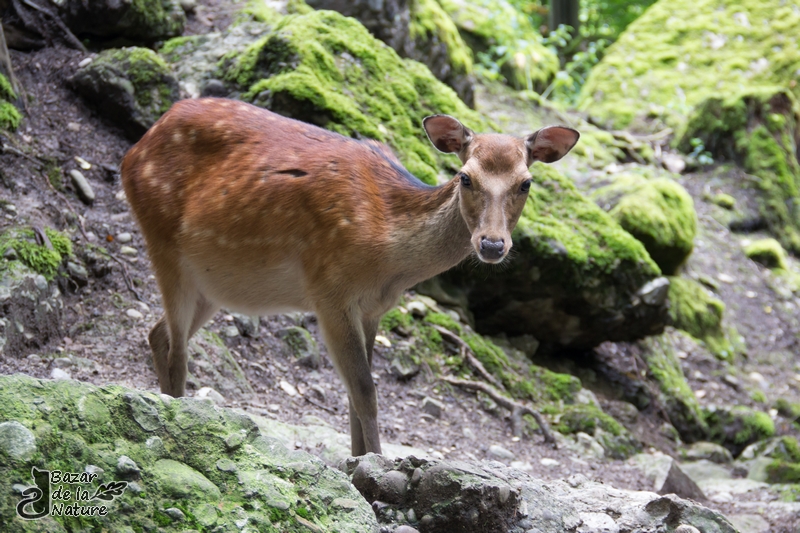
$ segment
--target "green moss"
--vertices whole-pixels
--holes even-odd
[[[773,457],[786,461],[797,463],[800,463],[800,445],[795,437],[787,436],[782,436],[778,441],[772,454]]]
[[[641,444],[632,436],[628,430],[612,417],[593,404],[580,404],[566,407],[554,429],[564,434],[571,434],[582,432],[594,436],[604,449],[607,455],[613,458],[622,459],[629,457],[641,449]]]
[[[459,335],[463,332],[463,328],[460,324],[447,314],[435,312],[429,312],[423,319],[424,322],[440,326],[445,328]]]
[[[780,415],[791,420],[800,420],[800,403],[787,401],[785,398],[779,398],[775,403],[775,408]]]
[[[582,90],[579,107],[600,121],[621,128],[631,125],[645,127],[645,121],[656,118],[670,126],[680,128],[690,110],[705,98],[713,95],[738,93],[742,87],[789,86],[800,66],[800,47],[792,36],[800,33],[800,14],[792,3],[779,0],[661,0],[652,6],[630,26],[610,48],[600,64],[593,69]],[[678,13],[692,13],[690,17],[677,16]],[[800,85],[793,88],[797,95]]]
[[[593,195],[596,202],[609,212],[622,227],[643,243],[649,254],[665,274],[674,274],[692,252],[697,229],[697,219],[692,198],[680,184],[669,178],[644,179],[628,172],[614,177],[610,185],[598,189]]]
[[[564,255],[566,271],[562,274],[566,278],[574,277],[575,285],[580,285],[583,270],[594,269],[609,272],[624,261],[645,265],[647,270],[657,275],[661,272],[641,244],[622,228],[606,213],[579,193],[572,182],[559,173],[555,168],[537,162],[532,168],[533,186],[514,234],[515,242],[526,234],[535,234],[534,253],[545,256]]]
[[[456,161],[437,152],[426,138],[420,122],[427,114],[444,113],[456,116],[474,130],[487,129],[486,121],[460,101],[451,89],[435,79],[428,69],[420,63],[401,59],[393,50],[371,36],[367,30],[355,20],[330,11],[315,11],[304,15],[291,15],[283,18],[276,24],[274,32],[251,45],[243,52],[234,52],[224,57],[220,64],[220,77],[239,86],[243,92],[242,98],[292,117],[321,125],[348,136],[363,136],[386,142],[391,145],[410,172],[428,184],[436,183],[439,170],[454,168]]]
[[[440,5],[452,19],[466,42],[481,59],[482,66],[486,75],[499,74],[511,85],[517,88],[543,91],[554,77],[560,66],[558,58],[552,50],[542,44],[542,38],[531,22],[530,18],[516,9],[513,4],[504,0],[480,0],[467,2],[458,0],[439,0]]]
[[[12,130],[12,131],[17,129],[22,118],[21,114],[14,105],[6,101],[0,101],[0,129]]]
[[[766,466],[767,482],[772,483],[800,483],[800,463],[790,463],[776,459]]]
[[[775,432],[774,423],[768,414],[742,406],[736,406],[730,409],[718,409],[708,412],[705,417],[711,431],[711,440],[733,448],[740,450],[750,444],[773,436]]]
[[[534,365],[531,365],[532,382],[535,386],[536,392],[534,396],[549,401],[570,403],[574,401],[576,394],[581,390],[582,386],[580,379],[569,374],[559,373]]]
[[[404,313],[395,307],[386,313],[382,318],[380,322],[380,329],[384,331],[392,331],[399,327],[410,328],[413,323],[413,319],[409,313]]]
[[[72,255],[72,244],[69,237],[51,228],[44,228],[45,233],[52,244],[52,249],[36,243],[33,230],[28,228],[10,230],[0,235],[0,258],[9,247],[15,250],[20,261],[36,272],[43,275],[48,281],[53,279],[56,275],[59,267],[66,258]],[[8,261],[0,259],[0,270],[8,267]]]
[[[129,7],[125,12],[121,20],[117,23],[119,27],[127,28],[126,36],[151,41],[177,36],[182,33],[186,20],[185,14],[179,4],[170,0],[131,0]]]
[[[8,78],[4,75],[0,74],[0,98],[8,100],[15,100],[17,97],[15,92]]]
[[[503,376],[509,364],[508,357],[504,351],[494,343],[482,336],[474,333],[469,333],[463,336],[464,341],[469,345],[475,356],[483,365],[486,370],[497,376]]]
[[[471,73],[473,68],[473,60],[471,51],[463,40],[456,25],[436,0],[412,0],[409,29],[411,38],[422,43],[423,49],[425,41],[434,38],[446,46],[450,65],[456,73],[465,74]]]
[[[102,62],[106,61],[117,65],[123,69],[127,77],[134,85],[136,99],[138,104],[145,107],[150,106],[153,102],[154,98],[152,86],[157,85],[156,89],[160,91],[160,86],[165,76],[170,72],[170,68],[164,60],[156,53],[150,49],[137,47],[129,47],[131,48],[113,49],[99,55],[94,61]],[[168,101],[163,104],[168,108],[172,102]]]
[[[199,35],[193,35],[189,36],[183,36],[175,37],[164,42],[161,46],[158,51],[162,56],[167,57],[192,49],[203,40],[203,37]]]
[[[718,357],[725,358],[732,356],[732,348],[723,328],[722,323],[725,307],[722,301],[714,297],[699,283],[690,279],[678,277],[671,277],[669,294],[670,308],[670,316],[675,327],[688,333],[695,338],[704,342],[707,348]]]
[[[759,390],[758,390],[751,392],[750,396],[753,401],[757,403],[765,404],[769,401],[768,400],[764,392]]]
[[[642,359],[646,362],[649,375],[658,384],[660,401],[668,413],[670,421],[684,439],[691,441],[701,440],[707,436],[708,428],[703,416],[701,408],[683,373],[680,363],[674,348],[675,332],[672,334],[650,337],[640,342]]]
[[[714,204],[719,206],[725,209],[731,210],[735,208],[736,203],[736,199],[732,196],[728,194],[724,193],[716,193],[711,200]]]

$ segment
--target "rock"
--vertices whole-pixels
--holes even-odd
[[[515,454],[509,450],[497,444],[494,444],[489,447],[488,451],[488,455],[497,459],[510,461],[516,458]]]
[[[250,316],[237,313],[232,313],[236,327],[241,335],[247,337],[253,337],[257,336],[258,330],[260,323],[260,318],[257,316]]]
[[[608,211],[623,228],[643,243],[649,254],[664,274],[673,276],[693,251],[693,243],[697,230],[697,219],[692,198],[680,184],[668,177],[647,179],[632,173],[621,173],[612,176],[610,184],[594,190],[592,197],[604,210]]]
[[[737,529],[741,533],[770,533],[772,529],[771,525],[762,516],[755,514],[733,514],[728,517],[731,522]]]
[[[121,246],[120,249],[120,253],[123,253],[122,254],[130,257],[134,257],[138,255],[138,251],[137,249],[130,246]]]
[[[380,456],[370,454],[360,457],[347,459],[341,466],[368,502],[381,502],[381,517],[394,516],[396,512],[413,507],[415,515],[422,517],[416,525],[426,533],[448,533],[456,531],[475,531],[478,523],[481,531],[579,531],[583,532],[608,531],[669,531],[678,525],[695,527],[702,531],[715,531],[719,533],[734,533],[735,529],[722,515],[691,501],[673,495],[659,496],[651,492],[624,491],[586,480],[584,476],[573,476],[568,481],[538,480],[519,470],[494,462],[431,461],[410,457],[392,461]],[[390,503],[378,482],[392,470],[412,479],[404,496],[398,503]]]
[[[71,169],[69,173],[71,177],[77,193],[81,201],[88,205],[92,205],[95,199],[95,194],[91,186],[83,174],[78,169]]]
[[[581,434],[585,434],[592,437],[604,450],[604,455],[615,458],[625,458],[639,451],[641,445],[626,428],[598,407],[592,404],[566,405],[558,423],[554,428],[561,433],[567,435],[576,434],[579,446],[594,455],[594,447],[591,443],[581,442],[586,440]]]
[[[71,373],[67,371],[60,368],[53,368],[50,374],[50,378],[54,380],[71,380],[72,378]]]
[[[138,477],[140,470],[138,466],[130,457],[124,455],[119,457],[116,467],[116,473],[125,478],[134,477]]]
[[[406,307],[410,313],[414,316],[418,318],[422,318],[427,314],[429,309],[427,305],[421,301],[411,301],[406,304]]]
[[[139,311],[135,309],[128,309],[125,314],[130,318],[136,319],[140,319],[144,318],[144,315]]]
[[[37,450],[36,439],[34,435],[27,427],[16,421],[8,421],[0,423],[0,452],[14,461],[24,462],[29,460]]]
[[[126,244],[132,241],[132,235],[128,232],[120,232],[122,233],[117,234],[115,238],[117,242],[121,244]]]
[[[78,70],[68,81],[71,87],[84,98],[88,105],[95,107],[105,118],[123,129],[130,140],[137,140],[179,97],[179,86],[168,66],[160,56],[151,50],[144,48],[131,47],[106,50],[97,55],[91,63]]]
[[[191,514],[192,528],[208,530],[217,528],[241,530],[245,524],[270,524],[279,529],[277,516],[314,508],[313,523],[320,530],[347,533],[379,532],[374,513],[342,472],[306,453],[287,449],[280,442],[259,431],[253,420],[244,414],[190,398],[176,398],[165,404],[158,395],[128,390],[116,385],[100,387],[78,382],[50,382],[21,375],[0,376],[0,421],[0,456],[7,458],[6,433],[27,435],[24,453],[16,454],[24,459],[0,460],[0,508],[12,510],[3,514],[3,528],[12,531],[29,531],[31,527],[12,511],[21,498],[11,489],[14,483],[30,484],[31,466],[82,473],[88,462],[106,471],[106,482],[129,476],[138,477],[113,504],[126,506],[127,511],[92,517],[93,526],[107,531],[148,530],[153,528],[153,517],[162,514],[166,519],[175,521],[173,526],[159,524],[166,530],[186,530]],[[155,436],[139,424],[127,406],[136,401],[144,402],[163,425],[158,437],[167,453],[167,458],[156,452]],[[103,424],[79,418],[79,405],[90,398],[113,414]],[[56,438],[61,445],[31,448],[32,434],[15,419],[24,419],[37,428],[38,439]],[[226,448],[224,438],[242,432],[242,453]],[[331,505],[331,501],[351,501],[347,508]],[[84,488],[94,491],[100,486],[99,479]],[[43,531],[61,531],[42,522]],[[53,408],[46,413],[40,408],[45,404]],[[217,468],[218,461],[227,466],[223,471]],[[260,505],[247,505],[247,501],[258,501]]]
[[[706,496],[693,480],[684,472],[678,462],[666,455],[639,454],[631,459],[633,463],[638,465],[653,484],[653,490],[659,494],[675,494],[681,497],[696,500],[705,500]]]
[[[786,252],[778,241],[772,238],[755,240],[744,247],[744,253],[750,259],[770,269],[779,269],[788,270],[788,265]]]
[[[440,401],[426,396],[422,401],[421,407],[422,411],[436,418],[441,418],[443,413],[445,409],[445,405]]]
[[[667,304],[648,305],[638,295],[641,289],[660,276],[659,268],[650,258],[642,244],[625,231],[607,214],[580,194],[572,183],[552,167],[536,163],[532,171],[534,183],[521,218],[512,235],[514,240],[514,258],[502,269],[454,269],[443,276],[446,281],[464,290],[478,331],[484,334],[531,335],[543,344],[578,349],[591,348],[607,340],[633,340],[661,332],[667,320]]]
[[[296,326],[295,327],[283,328],[277,332],[277,336],[284,341],[292,355],[296,359],[298,363],[311,368],[318,368],[320,363],[320,353],[318,345],[307,329]]]
[[[731,453],[728,449],[718,444],[709,442],[696,442],[681,451],[681,456],[684,460],[691,461],[706,460],[720,464],[730,464],[733,460]]]
[[[79,0],[66,0],[54,5],[59,15],[75,35],[91,35],[110,38],[119,38],[141,42],[151,42],[182,34],[185,22],[185,16],[178,2],[173,0],[146,0],[138,2],[115,2],[107,0],[95,2],[90,5]]]
[[[668,297],[670,284],[669,279],[665,277],[658,277],[642,286],[637,294],[645,304],[652,306],[658,306],[663,304]]]
[[[73,283],[74,283],[76,287],[85,287],[88,283],[88,271],[84,266],[74,262],[75,261],[67,261],[67,270]]]
[[[669,171],[676,174],[681,174],[686,168],[686,162],[681,155],[667,152],[663,154],[661,160],[664,167]]]
[[[735,456],[739,455],[748,445],[773,436],[775,432],[774,423],[768,414],[743,406],[724,407],[720,406],[710,406],[706,417],[710,430],[711,439],[723,445]]]
[[[190,381],[210,387],[217,391],[227,400],[243,400],[250,399],[254,392],[245,373],[219,336],[203,328],[189,341],[190,350],[195,354],[189,360]]]
[[[217,405],[224,405],[226,402],[225,398],[217,391],[210,387],[203,387],[199,389],[195,395],[196,398],[207,399]]]

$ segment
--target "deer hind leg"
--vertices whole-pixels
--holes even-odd
[[[158,279],[162,294],[165,312],[152,329],[149,335],[149,341],[153,354],[154,365],[162,393],[177,397],[184,395],[186,378],[188,371],[188,353],[187,346],[188,340],[219,308],[203,296],[194,285],[177,268],[167,269],[173,275],[160,275]],[[154,264],[157,273],[164,273],[166,269],[159,269],[154,257]]]
[[[369,321],[362,322],[351,312],[338,310],[318,311],[318,317],[323,334],[334,364],[348,391],[350,414],[351,440],[351,450],[354,457],[370,452],[381,454],[380,439],[377,418],[377,393],[371,374],[371,350],[377,328],[377,322]]]

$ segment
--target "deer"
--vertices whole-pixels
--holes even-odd
[[[184,396],[187,374],[188,340],[222,308],[253,316],[299,311],[314,312],[331,361],[348,394],[352,454],[381,453],[377,394],[372,375],[373,346],[381,317],[396,304],[405,290],[453,267],[473,254],[482,262],[496,264],[507,258],[512,245],[511,234],[523,210],[533,180],[529,169],[535,161],[557,162],[575,146],[581,134],[566,126],[547,126],[525,137],[491,133],[476,134],[454,117],[442,114],[425,117],[421,124],[434,148],[459,157],[462,167],[451,179],[438,186],[427,185],[407,171],[389,147],[377,141],[353,139],[240,101],[218,98],[180,100],[169,109],[123,157],[120,177],[133,214],[140,227],[161,295],[164,312],[147,336],[161,392],[174,397]]]

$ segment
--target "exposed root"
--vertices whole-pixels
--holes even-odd
[[[543,433],[545,443],[552,445],[553,449],[557,447],[556,441],[547,423],[539,413],[528,406],[521,404],[506,397],[499,393],[496,389],[489,385],[481,382],[450,377],[451,376],[442,376],[440,379],[446,382],[459,387],[471,390],[482,392],[487,395],[500,406],[511,411],[512,431],[515,437],[521,437],[523,432],[524,422],[522,417],[527,414],[533,416]]]
[[[501,382],[487,371],[481,362],[474,354],[472,350],[466,342],[460,337],[446,328],[436,325],[432,325],[441,335],[459,346],[461,355],[468,364],[477,371],[481,377],[496,387],[500,388],[504,388]]]

